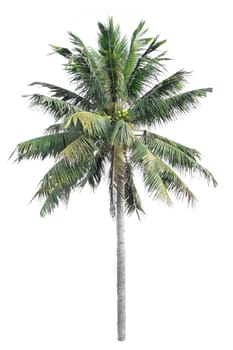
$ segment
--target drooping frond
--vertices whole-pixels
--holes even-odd
[[[15,150],[12,155],[12,157],[14,153],[17,153],[16,161],[20,162],[25,159],[39,159],[43,160],[47,157],[55,157],[65,148],[71,143],[79,136],[77,132],[72,133],[67,133],[53,134],[40,137],[25,141],[17,145]]]
[[[142,172],[143,176],[143,180],[148,191],[148,193],[152,195],[154,199],[161,200],[171,206],[171,200],[167,191],[167,188],[161,179],[160,174],[164,169],[163,165],[160,160],[157,159],[149,150],[146,145],[143,144],[139,139],[135,139],[132,147],[131,160],[133,164],[139,168]]]
[[[133,129],[134,131],[133,125],[129,123],[122,120],[120,120],[115,122],[113,130],[111,134],[111,143],[114,145],[122,145],[129,146],[132,144],[134,137]]]
[[[42,82],[34,82],[29,85],[31,86],[38,86],[43,87],[49,89],[52,98],[54,98],[58,99],[62,101],[68,102],[80,108],[91,110],[94,110],[94,108],[90,102],[81,96],[71,91],[60,87],[55,85]]]
[[[169,205],[173,204],[172,203],[169,194],[170,193],[174,195],[176,199],[181,200],[187,200],[188,204],[194,205],[196,199],[194,195],[184,182],[181,179],[172,169],[172,168],[165,163],[160,158],[150,151],[148,147],[138,139],[136,139],[132,151],[132,160],[135,165],[139,165],[143,172],[143,179],[149,193],[152,194],[154,199],[158,199],[163,201]]]
[[[88,170],[88,161],[81,161],[71,164],[64,158],[60,159],[62,160],[57,161],[53,167],[48,171],[42,179],[39,185],[39,188],[35,195],[33,199],[37,197],[42,199],[49,195],[53,191],[56,189],[61,189],[65,187],[69,187],[70,189],[74,189],[78,184],[85,176]]]
[[[194,206],[197,200],[194,194],[175,172],[170,168],[166,167],[160,174],[160,176],[163,182],[166,187],[168,192],[174,196],[176,200],[178,200],[182,201],[186,200],[188,205],[190,206]]]
[[[106,26],[101,23],[98,23],[99,31],[99,36],[98,40],[99,44],[99,52],[101,56],[101,69],[105,74],[105,88],[108,92],[112,103],[116,102],[120,99],[121,100],[125,95],[125,88],[123,70],[127,54],[127,42],[125,38],[121,38],[119,26],[114,26],[112,17]]]
[[[158,97],[156,90],[152,90],[137,101],[134,106],[130,111],[130,114],[134,115],[134,123],[139,126],[155,126],[169,122],[177,119],[180,114],[184,114],[189,112],[198,106],[200,102],[200,98],[206,97],[208,93],[212,92],[212,88],[207,88],[203,89],[199,89],[186,92],[169,97],[164,99]]]
[[[32,95],[25,95],[24,97],[30,98],[29,99],[30,103],[30,107],[40,110],[51,115],[55,120],[56,121],[60,120],[78,111],[78,108],[74,105],[65,101],[39,94],[34,94]]]
[[[179,143],[170,140],[157,134],[146,131],[143,136],[143,141],[151,151],[154,154],[166,162],[175,169],[177,169],[180,173],[192,175],[198,174],[205,179],[208,183],[212,183],[216,187],[217,183],[215,179],[211,173],[205,168],[201,166],[198,162],[201,158],[200,153],[196,150],[192,148],[187,147]]]
[[[88,170],[88,163],[82,161],[74,163],[71,165],[63,158],[54,165],[45,175],[40,182],[38,191],[37,191],[32,200],[36,198],[44,200],[44,204],[41,210],[41,216],[45,216],[46,214],[50,214],[59,204],[60,199],[61,200],[66,203],[67,203],[69,199],[70,192],[76,188],[81,180],[84,178]]]
[[[41,217],[45,217],[47,215],[52,214],[55,209],[59,206],[60,202],[64,203],[67,206],[70,198],[71,189],[70,186],[64,186],[61,188],[57,187],[46,194],[45,197],[43,204],[40,211],[40,215]]]
[[[93,155],[97,148],[95,144],[91,138],[85,135],[80,135],[82,136],[77,137],[74,141],[70,143],[60,152],[59,156],[66,159],[70,164],[83,160],[84,161],[88,159],[92,159]]]
[[[95,136],[106,137],[110,123],[106,117],[94,113],[88,112],[78,112],[74,114],[65,119],[63,126],[65,128],[67,128],[71,126],[77,127],[81,126],[82,130],[90,135]]]
[[[126,162],[125,171],[125,206],[126,212],[128,215],[133,214],[131,213],[136,212],[137,215],[140,220],[140,214],[144,214],[145,213],[142,206],[141,200],[137,191],[134,181],[133,171],[131,166],[129,162]]]
[[[105,162],[107,158],[108,151],[106,150],[106,146],[103,142],[98,147],[94,155],[94,156],[89,158],[90,163],[89,170],[87,174],[84,178],[79,184],[79,187],[84,187],[87,183],[91,186],[93,190],[99,185],[103,174],[104,174],[105,170]]]
[[[58,45],[50,45],[50,46],[54,52],[55,53],[57,53],[62,56],[66,58],[70,58],[72,56],[72,52],[69,49],[57,46]]]

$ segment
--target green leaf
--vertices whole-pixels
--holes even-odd
[[[63,126],[65,129],[71,126],[72,125],[76,127],[78,127],[78,125],[81,125],[83,131],[88,133],[89,135],[93,135],[101,137],[106,137],[106,136],[108,132],[108,128],[110,124],[107,118],[97,114],[89,112],[78,112],[74,114],[65,119]]]
[[[98,41],[99,45],[100,60],[101,68],[104,73],[105,87],[111,100],[111,102],[115,103],[125,95],[125,91],[124,76],[123,71],[127,54],[127,41],[125,38],[121,38],[119,26],[114,24],[112,18],[110,18],[107,25],[101,24],[103,23],[98,23],[99,31]]]
[[[68,102],[76,106],[76,107],[83,108],[93,109],[92,103],[81,96],[77,94],[76,93],[52,84],[41,82],[34,82],[29,85],[31,86],[37,86],[47,88],[51,93],[51,97],[54,98],[58,99],[62,101]]]
[[[25,159],[39,159],[43,160],[47,157],[55,157],[65,148],[77,138],[78,134],[77,133],[64,133],[48,135],[28,140],[18,144],[15,150],[12,154],[17,153],[16,161],[20,162]]]
[[[177,119],[180,114],[185,114],[198,107],[201,98],[206,97],[208,93],[212,92],[212,88],[205,88],[203,89],[199,89],[186,92],[172,96],[165,99],[159,98],[157,95],[157,91],[153,89],[137,101],[132,109],[130,109],[129,113],[134,116],[134,123],[139,126],[155,126],[163,124]]]
[[[31,95],[25,95],[23,96],[29,98],[30,103],[30,107],[37,109],[49,114],[57,121],[72,114],[73,114],[79,110],[76,106],[64,101],[43,95],[39,94],[35,94]]]
[[[165,202],[166,204],[171,205],[172,203],[170,198],[169,193],[174,195],[177,200],[187,200],[188,204],[194,206],[196,199],[193,193],[188,187],[174,171],[165,163],[158,157],[149,150],[146,145],[141,142],[140,140],[136,140],[133,148],[132,155],[132,159],[135,164],[140,166],[143,171],[143,176],[144,182],[147,188],[149,193],[152,194],[154,199],[158,199]]]
[[[54,45],[50,45],[50,46],[54,52],[55,53],[57,53],[61,55],[66,58],[68,58],[72,55],[71,51],[66,48],[61,47]]]
[[[131,75],[136,67],[138,59],[139,59],[141,52],[147,45],[152,39],[153,38],[143,38],[143,36],[147,31],[147,29],[144,29],[145,21],[141,21],[133,33],[131,40],[128,56],[125,65],[124,70],[124,74],[125,82],[127,83]]]
[[[133,171],[130,163],[128,161],[125,166],[125,199],[126,213],[129,215],[135,212],[140,220],[140,214],[145,214],[145,213],[142,206],[141,200],[137,191],[134,181]]]
[[[142,170],[144,183],[148,191],[148,193],[152,195],[154,199],[157,199],[162,201],[169,205],[172,203],[167,191],[167,188],[163,182],[160,176],[164,169],[164,164],[149,151],[149,150],[140,140],[136,139],[133,144],[132,149],[131,159],[134,165],[138,167]]]
[[[129,146],[132,144],[134,137],[133,129],[133,125],[127,122],[125,122],[121,120],[118,121],[114,123],[114,127],[111,136],[111,143],[114,145],[122,145]]]
[[[66,159],[70,164],[72,164],[77,161],[82,160],[92,159],[97,148],[95,144],[91,138],[84,135],[81,135],[68,145],[60,152],[59,156]]]
[[[156,57],[151,57],[151,54],[156,52],[157,49],[166,42],[165,40],[161,41],[158,41],[159,37],[154,38],[148,47],[141,55],[138,59],[134,69],[127,81],[127,89],[128,97],[133,101],[141,96],[144,91],[155,81],[162,72],[164,72],[165,68],[163,61],[168,59],[166,56],[166,51],[159,53]]]

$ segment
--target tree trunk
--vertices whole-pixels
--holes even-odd
[[[126,338],[126,303],[125,299],[126,295],[125,290],[125,251],[124,228],[124,179],[122,178],[118,180],[117,197],[117,215],[116,219],[117,237],[117,315],[118,337],[118,341],[124,341]]]

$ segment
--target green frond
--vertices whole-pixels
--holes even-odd
[[[196,150],[192,148],[185,146],[181,144],[159,135],[148,131],[144,131],[144,133],[142,137],[144,142],[151,151],[174,167],[179,167],[183,168],[188,171],[196,162],[196,161],[201,159],[200,153]]]
[[[177,119],[180,114],[185,114],[198,107],[201,98],[206,97],[208,93],[212,92],[212,88],[204,88],[190,91],[175,95],[171,97],[165,99],[157,97],[157,91],[152,89],[149,93],[146,94],[135,103],[134,107],[130,109],[129,113],[134,116],[134,123],[139,126],[147,126],[147,127],[160,125]]]
[[[127,162],[125,166],[125,203],[126,213],[129,215],[135,212],[140,220],[140,214],[145,214],[145,213],[142,206],[141,200],[137,191],[134,181],[133,171],[131,166],[129,162]]]
[[[52,53],[59,53],[57,54],[64,56],[62,57],[69,58],[71,55],[72,57],[72,52],[66,48],[60,47],[56,45],[50,45],[50,46],[54,52]]]
[[[119,27],[118,25],[114,25],[112,17],[106,26],[101,23],[98,23],[99,30],[99,34],[98,38],[100,58],[101,69],[104,73],[105,83],[106,90],[107,90],[113,104],[126,95],[124,80],[123,69],[127,55],[127,41],[125,38],[121,38]]]
[[[84,135],[80,135],[82,136],[77,137],[74,141],[69,144],[61,151],[59,155],[60,157],[65,159],[71,164],[80,160],[81,161],[87,161],[88,159],[92,159],[97,148],[95,144],[91,138]]]
[[[83,112],[78,112],[72,115],[65,119],[63,126],[65,129],[71,126],[77,127],[77,128],[81,126],[82,130],[88,134],[89,135],[102,137],[106,137],[108,133],[108,129],[110,124],[106,117],[94,113],[88,112]]]
[[[91,186],[93,190],[100,184],[101,179],[104,174],[105,170],[106,152],[107,152],[105,143],[98,146],[98,148],[93,157],[89,157],[90,167],[89,165],[89,170],[86,176],[79,184],[79,187],[84,187],[87,183]]]
[[[169,193],[173,195],[174,195],[175,199],[181,201],[182,201],[186,200],[189,206],[194,206],[197,200],[194,194],[175,172],[171,169],[171,168],[167,167],[160,174],[160,176]]]
[[[166,138],[150,132],[145,132],[143,136],[143,141],[151,151],[163,160],[164,160],[175,169],[176,169],[181,173],[188,174],[191,176],[198,174],[206,180],[208,184],[212,183],[216,188],[217,182],[213,176],[208,170],[201,166],[198,162],[201,158],[200,153],[196,150],[192,148],[187,147],[179,143],[170,140]]]
[[[167,188],[163,182],[160,175],[164,169],[164,164],[156,157],[150,151],[145,144],[136,138],[132,146],[131,156],[131,160],[135,167],[137,167],[142,171],[144,183],[147,189],[149,194],[153,195],[153,199],[162,201],[169,205],[173,204],[172,203],[168,193]]]
[[[130,146],[132,143],[134,138],[134,134],[133,129],[134,131],[133,125],[129,123],[122,120],[121,120],[114,122],[114,126],[113,130],[111,134],[111,143],[114,145],[119,145]]]
[[[30,107],[38,110],[42,110],[44,112],[49,114],[57,121],[78,111],[77,107],[65,101],[64,101],[43,95],[39,94],[35,94],[31,95],[25,95],[23,96],[29,98],[30,106]]]
[[[51,97],[54,98],[58,99],[62,101],[68,102],[80,108],[87,108],[92,111],[93,107],[90,102],[81,96],[71,91],[60,87],[55,85],[42,82],[34,82],[29,85],[30,86],[37,86],[47,88],[51,93]]]
[[[88,170],[89,166],[88,162],[84,162],[80,161],[75,163],[71,165],[64,159],[59,160],[61,161],[56,162],[54,166],[46,173],[40,182],[38,190],[32,199],[33,201],[36,197],[44,202],[40,213],[43,218],[47,214],[51,214],[58,205],[61,200],[64,204],[68,204],[70,194],[73,190],[79,186],[79,182],[85,177]]]
[[[154,38],[146,50],[141,55],[138,59],[136,65],[127,82],[127,89],[128,97],[133,101],[141,96],[144,91],[152,84],[153,84],[155,79],[157,79],[160,74],[165,71],[165,66],[163,61],[168,59],[166,56],[166,51],[160,52],[157,56],[153,57],[149,56],[153,53],[162,45],[167,41],[160,41],[158,36]]]
[[[45,199],[40,211],[40,216],[43,217],[44,217],[53,213],[55,209],[59,206],[60,202],[61,202],[67,206],[70,198],[70,194],[71,190],[69,186],[65,186],[62,188],[57,187],[46,195]]]
[[[144,143],[137,139],[132,150],[132,160],[135,164],[140,166],[143,171],[143,176],[144,182],[147,188],[149,193],[153,194],[154,199],[158,199],[164,201],[169,205],[172,204],[169,193],[174,195],[177,200],[187,200],[189,205],[194,205],[196,199],[193,193],[188,187],[181,179],[172,169],[172,168],[162,161],[162,160],[149,150],[149,149]]]
[[[49,194],[55,190],[61,190],[64,188],[74,189],[78,187],[78,183],[85,177],[89,169],[89,165],[87,161],[79,161],[71,164],[64,158],[55,163],[55,164],[44,176],[40,182],[38,191],[37,191],[32,200],[36,198],[41,199],[46,199],[49,195]]]
[[[76,133],[67,133],[53,134],[40,137],[25,141],[17,145],[16,149],[15,149],[14,153],[17,153],[16,161],[19,162],[25,159],[39,159],[43,160],[47,157],[55,157],[65,148],[78,137],[77,131]]]
[[[184,70],[179,70],[179,71],[165,79],[161,82],[153,87],[145,96],[144,94],[145,98],[148,95],[153,95],[154,98],[156,98],[160,99],[170,97],[175,94],[181,91],[184,87],[187,82],[187,78],[191,75],[191,73]]]
[[[53,134],[57,134],[65,130],[62,128],[62,124],[58,123],[55,124],[53,124],[48,127],[45,129],[44,130],[44,134],[47,135]]]
[[[148,30],[149,29],[144,29],[145,23],[145,21],[141,21],[135,30],[132,35],[131,40],[128,56],[124,67],[124,75],[125,83],[127,83],[129,78],[133,72],[136,67],[139,56],[140,55],[142,50],[147,46],[152,39],[153,38],[144,38],[144,33],[145,35]]]
[[[93,49],[88,49],[78,37],[76,37],[76,49],[77,53],[71,56],[65,67],[66,72],[71,76],[71,82],[75,84],[77,91],[79,91],[80,95],[93,106],[93,110],[97,108],[103,109],[107,102],[108,97],[104,89],[103,82],[103,74],[99,68],[99,62],[95,60],[98,56]]]

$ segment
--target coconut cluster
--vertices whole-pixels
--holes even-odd
[[[128,112],[125,110],[119,110],[116,115],[116,119],[118,120],[123,119],[128,116]]]

